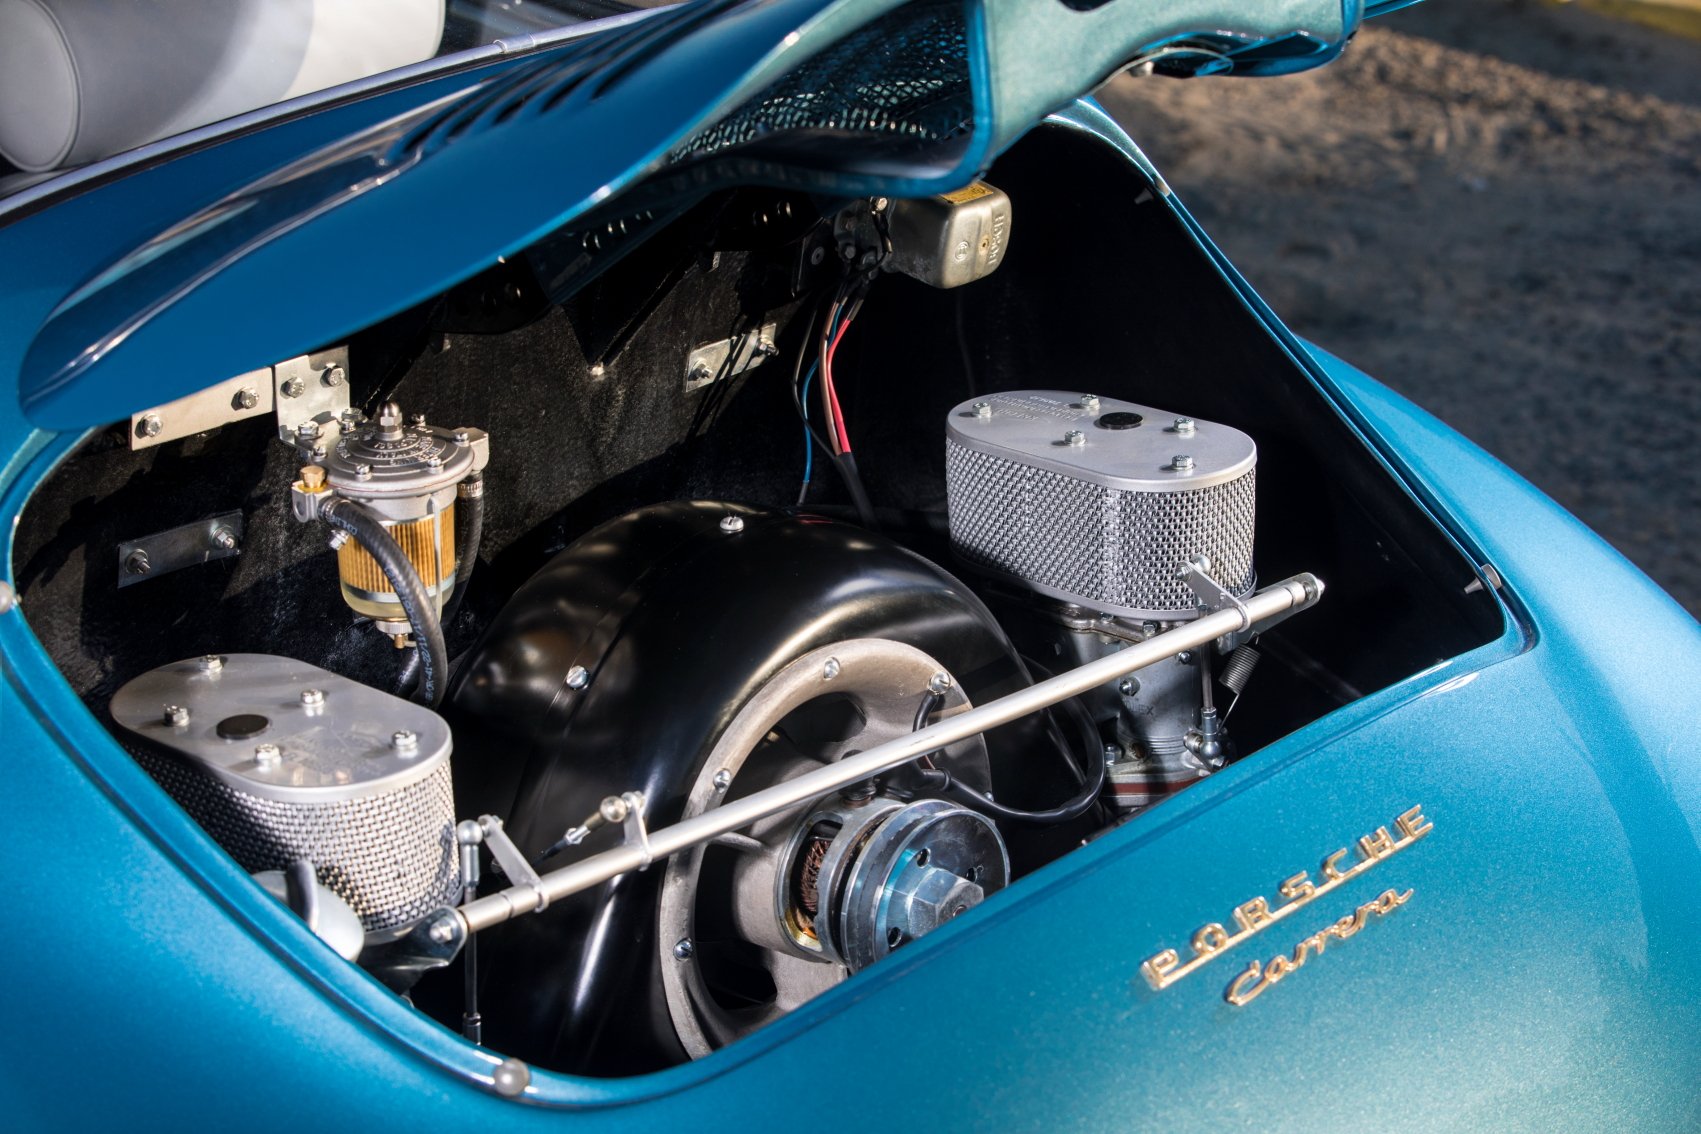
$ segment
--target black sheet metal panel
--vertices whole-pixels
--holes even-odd
[[[809,649],[852,638],[885,637],[923,649],[946,666],[976,703],[1023,687],[1028,679],[1012,647],[980,600],[942,569],[885,538],[841,522],[699,500],[650,506],[601,526],[557,556],[513,597],[460,670],[447,701],[458,744],[457,791],[465,812],[499,812],[522,851],[535,858],[613,793],[644,791],[652,826],[678,819],[687,789],[725,726],[772,675]],[[486,1038],[494,1048],[544,1065],[591,1073],[632,1073],[681,1060],[655,969],[655,913],[661,870],[618,878],[606,886],[490,931],[480,939]],[[576,690],[567,680],[575,666],[587,670],[589,683]],[[1019,730],[1002,743],[1029,746],[1036,734]],[[720,528],[728,514],[744,521],[736,535]],[[1062,761],[1048,754],[1036,762],[1053,771]]]

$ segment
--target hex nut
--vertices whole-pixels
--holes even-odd
[[[325,694],[321,689],[309,688],[301,690],[300,697],[301,704],[308,707],[322,706],[325,700]]]
[[[391,739],[392,746],[398,751],[405,753],[417,750],[418,744],[418,737],[412,730],[401,729],[394,732]]]
[[[294,398],[301,396],[305,391],[305,382],[299,377],[290,377],[280,384],[279,390],[286,397]]]
[[[1171,467],[1174,471],[1179,471],[1183,472],[1192,470],[1195,464],[1194,459],[1191,455],[1185,454],[1177,454],[1172,458]]]
[[[346,373],[343,367],[339,365],[333,364],[324,369],[321,374],[321,380],[324,386],[334,388],[342,385],[346,379]]]
[[[1075,430],[1073,429],[1066,432],[1063,439],[1065,444],[1074,447],[1084,446],[1086,440],[1085,435],[1081,430]]]

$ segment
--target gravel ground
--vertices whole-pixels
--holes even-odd
[[[1701,46],[1577,9],[1503,0],[1433,0],[1368,25],[1341,60],[1315,73],[1272,80],[1121,78],[1100,95],[1250,281],[1295,330],[1405,393],[1507,462],[1615,545],[1697,616],[1701,611],[1701,231]]]

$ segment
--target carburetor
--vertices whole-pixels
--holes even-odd
[[[1196,617],[1202,609],[1246,598],[1256,586],[1253,558],[1257,449],[1251,437],[1236,428],[1107,397],[1038,390],[999,393],[956,406],[947,420],[946,466],[950,532],[955,551],[972,569],[1014,585],[1028,608],[1041,613],[1059,653],[1078,665]],[[1099,718],[1114,716],[1115,755],[1109,774],[1113,802],[1126,811],[1150,806],[1220,766],[1227,757],[1226,737],[1212,697],[1215,676],[1209,651],[1193,651],[1122,679],[1094,700]],[[1257,657],[1245,646],[1220,679],[1237,694]]]
[[[331,426],[317,426],[310,437],[305,423],[296,445],[314,462],[303,468],[291,491],[293,513],[303,522],[324,518],[327,506],[337,499],[355,502],[370,511],[404,554],[438,612],[455,587],[458,567],[455,525],[456,499],[482,496],[482,471],[488,460],[488,437],[481,429],[431,427],[420,413],[406,423],[400,405],[387,400],[369,421],[351,409]],[[341,531],[331,539],[337,553],[341,593],[351,609],[374,620],[379,629],[394,636],[407,633],[408,620],[403,603],[382,565],[360,538],[350,539]],[[333,428],[339,432],[328,444],[324,434]]]

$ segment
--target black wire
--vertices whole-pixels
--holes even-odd
[[[956,781],[943,769],[924,771],[922,777],[925,788],[996,819],[1029,824],[1048,825],[1070,821],[1084,815],[1096,804],[1105,784],[1107,772],[1097,730],[1091,718],[1079,704],[1072,700],[1053,707],[1062,709],[1071,716],[1081,733],[1084,753],[1081,758],[1082,788],[1074,797],[1050,809],[1030,811],[1007,807]],[[943,699],[942,695],[928,693],[916,718],[919,729]],[[937,753],[926,753],[925,758],[929,759]]]

